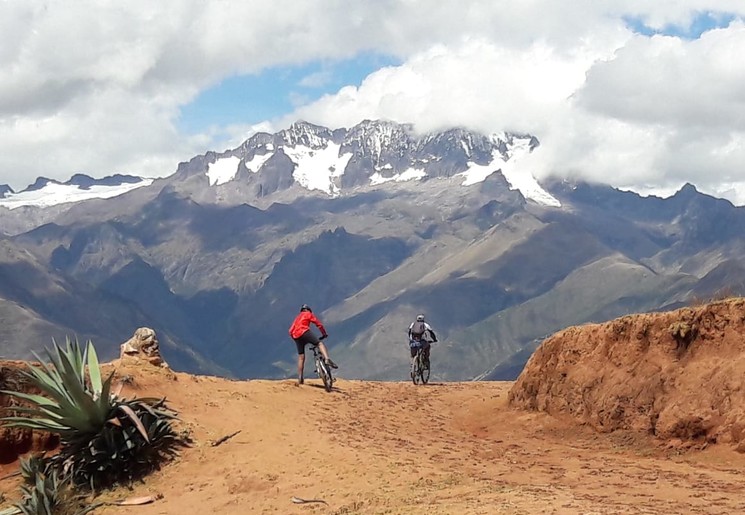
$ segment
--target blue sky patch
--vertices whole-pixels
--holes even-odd
[[[268,68],[257,74],[232,77],[199,94],[195,100],[181,109],[178,125],[183,132],[192,134],[203,131],[206,126],[223,126],[233,124],[251,124],[271,119],[294,110],[298,106],[314,101],[326,94],[334,93],[343,87],[350,85],[359,86],[368,75],[380,68],[401,64],[391,56],[367,53],[341,61],[318,60],[299,66],[281,66]]]
[[[674,36],[686,39],[697,39],[705,32],[713,29],[726,27],[737,18],[736,14],[708,11],[699,13],[692,21],[691,25],[685,27],[673,25],[668,25],[661,29],[655,29],[648,27],[640,17],[625,17],[624,20],[629,28],[635,32],[643,35],[650,36],[658,34]]]

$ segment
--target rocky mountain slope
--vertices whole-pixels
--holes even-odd
[[[0,285],[0,308],[8,311],[4,344],[10,357],[20,356],[70,332],[107,345],[123,342],[141,323],[159,332],[167,361],[177,368],[250,377],[285,377],[294,373],[294,348],[285,331],[301,303],[310,303],[329,328],[331,349],[347,378],[396,379],[407,376],[405,329],[415,313],[425,312],[442,340],[433,353],[435,379],[514,378],[544,336],[573,324],[602,321],[633,312],[670,309],[723,290],[745,293],[745,210],[698,192],[690,184],[669,199],[649,198],[603,186],[561,181],[536,181],[530,173],[531,155],[540,151],[539,141],[528,135],[481,135],[459,129],[418,136],[408,127],[385,122],[366,122],[350,129],[330,129],[300,122],[275,134],[258,133],[235,149],[198,156],[180,165],[174,174],[114,197],[41,207],[32,205],[0,210],[0,225],[7,245],[19,250],[52,282],[64,283],[95,323],[57,313],[44,296],[33,295],[23,280]]]

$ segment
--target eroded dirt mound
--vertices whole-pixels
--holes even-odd
[[[0,464],[11,463],[21,455],[33,451],[40,451],[53,449],[58,443],[58,439],[54,436],[41,432],[33,432],[29,429],[13,428],[0,424]],[[17,361],[1,361],[0,366],[0,417],[13,416],[19,414],[13,409],[25,404],[17,398],[2,392],[4,391],[14,391],[39,395],[39,391],[22,372],[25,368],[25,363]]]
[[[696,441],[730,443],[745,452],[745,299],[737,298],[665,313],[630,315],[606,323],[571,327],[546,339],[533,355],[509,393],[509,404],[514,407],[543,411],[556,416],[569,416],[604,432],[625,429],[648,432],[660,438],[689,443]]]

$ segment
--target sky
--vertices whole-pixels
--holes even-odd
[[[99,177],[120,173],[159,178],[174,173],[178,164],[204,152],[235,148],[257,130],[275,132],[300,119],[333,128],[352,126],[365,119],[384,119],[411,124],[421,133],[459,126],[488,134],[505,131],[534,134],[541,143],[530,162],[538,179],[555,176],[596,181],[643,193],[670,194],[689,181],[702,191],[745,205],[745,12],[744,0],[434,0],[130,0],[122,3],[99,0],[0,0],[0,181],[19,191],[40,176],[65,181],[77,172]]]

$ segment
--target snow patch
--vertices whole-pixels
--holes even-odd
[[[400,182],[420,179],[426,176],[426,172],[422,169],[410,168],[403,172],[390,177],[383,177],[380,173],[376,172],[370,176],[370,181],[371,185],[379,185],[391,181]]]
[[[251,160],[245,163],[246,168],[251,172],[255,173],[259,171],[266,161],[275,154],[270,152],[265,154],[261,155],[256,154]]]
[[[231,156],[230,157],[222,158],[208,165],[208,170],[206,173],[210,186],[220,185],[228,182],[234,179],[237,173],[240,160],[237,156]]]
[[[467,163],[468,167],[466,171],[456,174],[459,176],[463,176],[464,178],[462,185],[467,186],[484,181],[491,174],[499,170],[500,164],[497,164],[497,159],[493,159],[489,164],[484,165],[480,165],[470,162]],[[499,154],[496,151],[495,156]]]
[[[320,190],[333,195],[339,195],[339,189],[333,179],[342,176],[351,157],[351,153],[339,155],[341,144],[328,143],[326,147],[318,149],[313,149],[303,146],[297,146],[293,148],[284,147],[283,151],[296,166],[293,172],[293,178],[302,186],[310,190]]]
[[[469,162],[467,170],[456,175],[465,177],[461,185],[466,186],[482,182],[490,175],[495,172],[500,171],[509,184],[511,189],[520,191],[523,196],[540,204],[555,207],[561,207],[560,201],[543,189],[526,166],[521,166],[524,157],[530,154],[530,141],[526,139],[518,139],[510,149],[509,157],[506,161],[496,149],[493,153],[491,161],[485,165]]]
[[[511,189],[518,189],[524,197],[534,201],[539,204],[554,207],[561,207],[560,201],[543,189],[527,167],[521,166],[525,157],[530,154],[530,141],[527,139],[521,139],[510,151],[510,158],[501,165],[502,174],[510,185]]]
[[[112,198],[138,188],[151,185],[154,179],[144,179],[135,183],[126,183],[114,186],[102,185],[93,185],[86,189],[82,189],[76,185],[49,183],[40,189],[31,191],[24,191],[17,193],[9,193],[7,197],[0,200],[0,206],[11,210],[24,206],[46,207],[65,203],[76,202],[97,198],[103,199]]]
[[[461,141],[461,146],[464,151],[464,153],[467,155],[465,156],[470,156],[471,154],[470,148],[468,147],[464,141]]]

